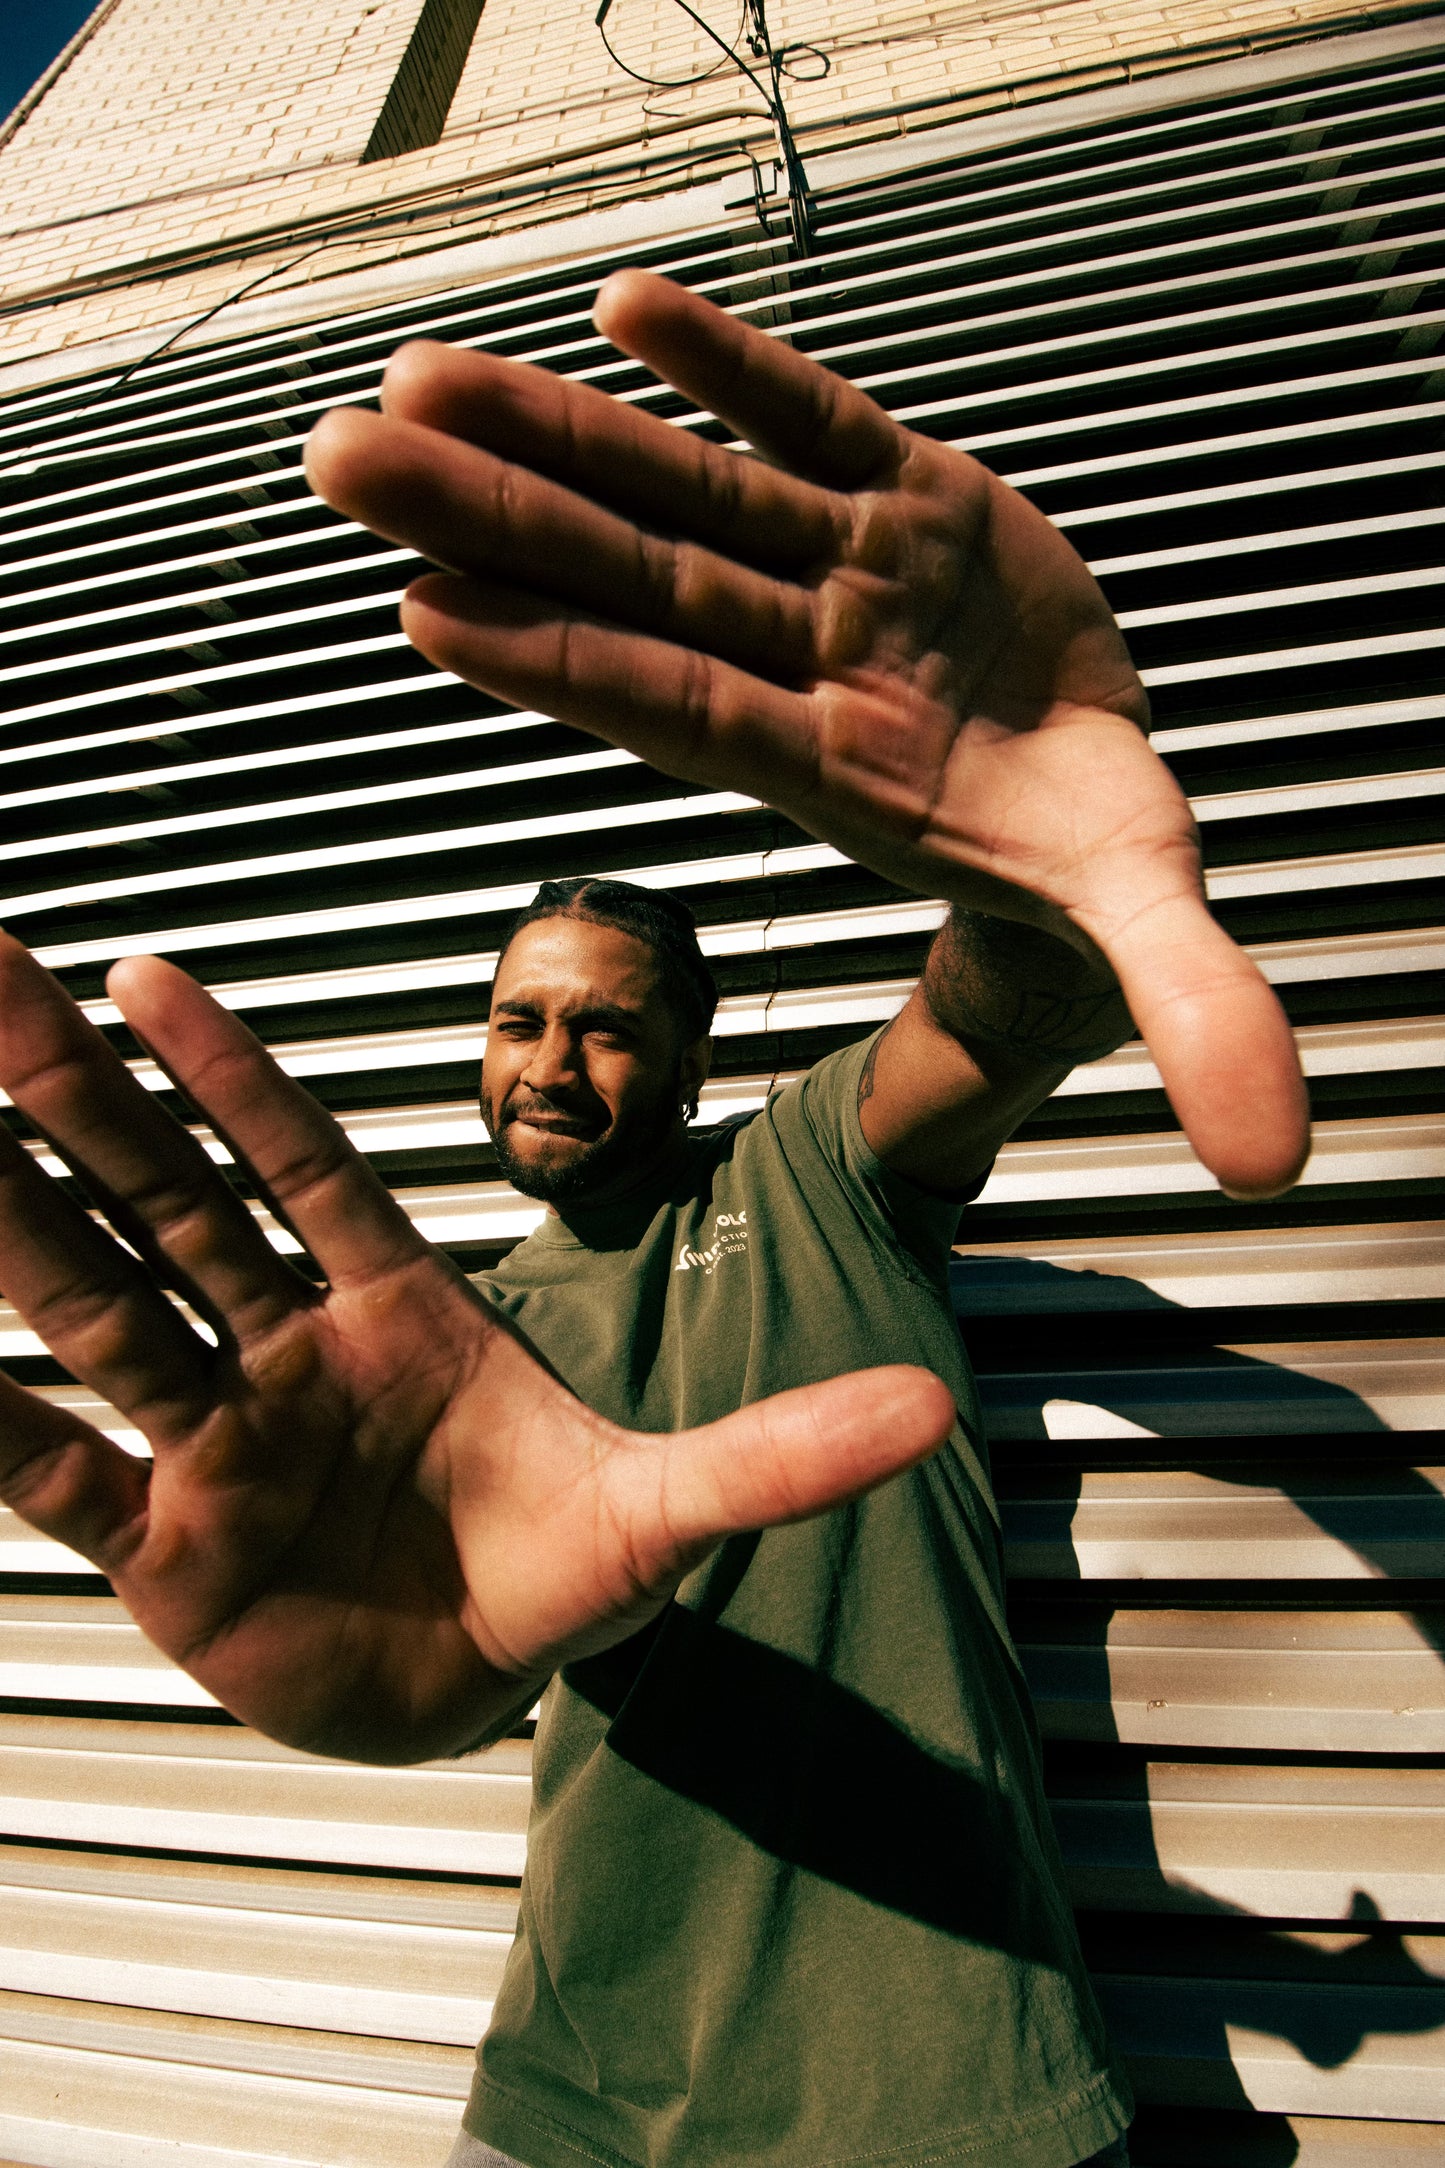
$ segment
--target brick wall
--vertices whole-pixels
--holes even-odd
[[[325,278],[385,258],[715,176],[771,148],[771,130],[746,86],[725,69],[688,89],[650,94],[609,61],[594,26],[594,0],[487,0],[440,140],[421,150],[362,162],[422,7],[420,0],[121,0],[0,151],[0,366],[113,336],[181,325],[242,292]],[[775,38],[816,43],[832,64],[825,78],[793,83],[789,105],[806,149],[831,147],[861,131],[953,117],[946,102],[1003,84],[1342,17],[1341,0],[1066,0],[1026,7],[990,0],[933,5],[890,0],[771,0]],[[684,76],[706,66],[714,51],[669,0],[617,0],[608,28],[622,57],[645,73]],[[1365,0],[1351,16],[1363,28],[1386,0]],[[730,4],[716,15],[725,30],[737,20]]]

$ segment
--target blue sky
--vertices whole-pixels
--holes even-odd
[[[94,9],[95,0],[0,0],[0,119],[8,114]]]

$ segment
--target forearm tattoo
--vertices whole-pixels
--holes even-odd
[[[934,942],[923,978],[924,997],[935,1021],[955,1038],[1067,1068],[1110,1052],[1132,1035],[1133,1026],[1116,980],[1101,956],[1096,963],[1056,938],[1034,927],[956,908]]]

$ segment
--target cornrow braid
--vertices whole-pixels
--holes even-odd
[[[687,1043],[710,1032],[717,1004],[717,987],[698,943],[695,919],[684,903],[667,892],[604,877],[583,877],[543,882],[509,928],[498,957],[498,969],[516,935],[528,925],[551,917],[570,916],[618,929],[645,943],[655,955],[662,990],[677,1016]]]

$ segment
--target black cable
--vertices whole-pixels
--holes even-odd
[[[708,69],[682,79],[660,79],[642,75],[622,59],[608,38],[604,22],[614,0],[605,0],[605,4],[599,6],[596,22],[605,49],[617,67],[634,80],[651,88],[675,90],[703,83],[719,73],[728,61],[737,61],[731,46],[724,46],[724,58],[717,61]],[[735,38],[741,34],[746,11],[746,0],[743,5]],[[712,36],[709,25],[702,23],[702,27]],[[714,42],[721,44],[722,40],[714,37]],[[686,12],[693,15],[693,9],[687,8]],[[693,19],[702,22],[700,16]]]
[[[755,89],[778,134],[782,169],[787,181],[794,244],[801,255],[812,254],[814,217],[811,191],[786,110],[781,81],[794,54],[810,53],[823,62],[821,74],[829,73],[832,60],[818,46],[802,43],[773,48],[763,0],[744,0],[735,40],[744,36],[755,61],[766,61],[768,84],[732,44],[725,40],[688,0],[674,1]],[[621,60],[606,33],[606,20],[616,0],[601,0],[594,18],[605,49],[617,66],[633,80],[656,90],[674,90],[712,78],[722,63],[682,82],[648,76]],[[759,223],[768,231],[761,195],[757,194]]]

